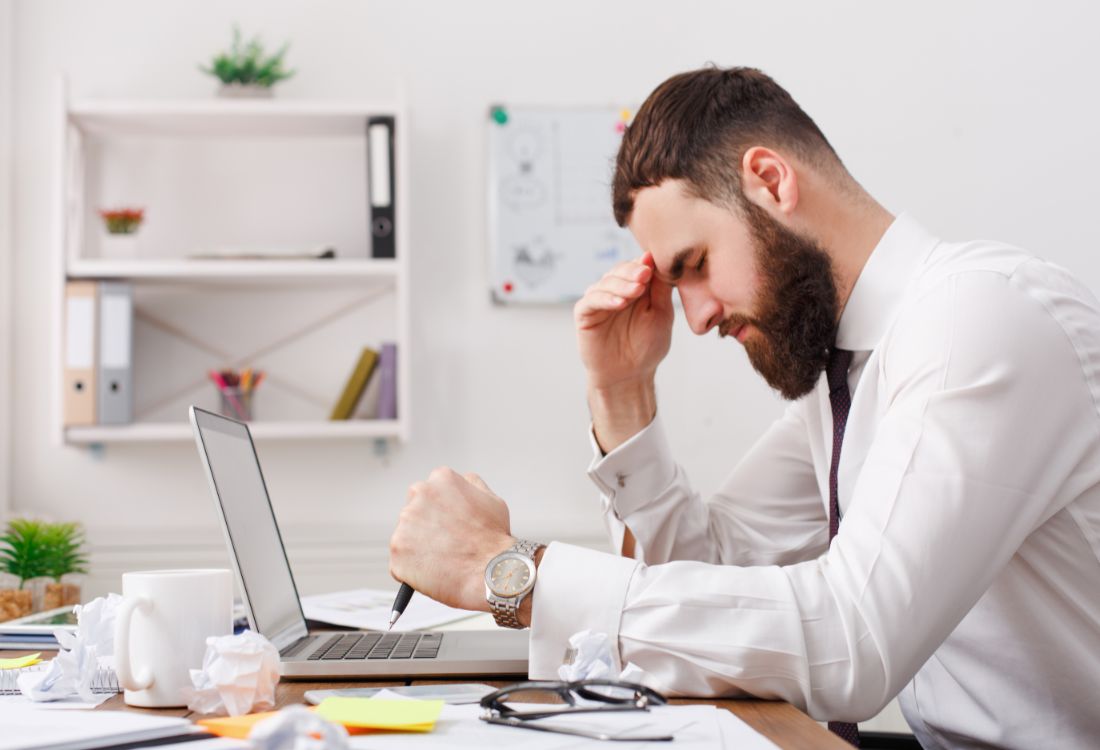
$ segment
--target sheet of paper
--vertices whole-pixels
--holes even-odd
[[[396,587],[392,590],[360,589],[301,597],[301,604],[306,618],[342,626],[363,629],[384,630],[388,628],[392,607],[397,591]],[[429,629],[446,623],[474,616],[480,613],[448,607],[420,594],[415,594],[412,598],[406,610],[394,627],[394,631],[403,631]]]
[[[75,696],[68,698],[54,701],[36,702],[22,695],[0,695],[0,708],[15,704],[19,705],[28,710],[50,711],[65,710],[88,710],[96,708],[117,693],[103,693],[94,695],[95,700],[91,702],[86,702]]]
[[[710,706],[667,706],[654,709],[644,714],[628,712],[598,716],[553,717],[554,722],[614,731],[635,730],[644,726],[645,731],[653,733],[668,732],[675,737],[674,743],[616,741],[612,743],[560,734],[493,725],[480,721],[480,707],[471,705],[444,705],[430,740],[432,750],[483,750],[487,747],[521,747],[525,750],[567,750],[589,748],[607,750],[612,744],[615,750],[653,750],[659,746],[673,750],[777,750],[776,746],[728,711]],[[425,740],[421,735],[390,734],[386,736],[386,748],[422,747]],[[348,742],[352,748],[374,748],[377,738],[351,737]]]
[[[306,691],[304,697],[310,704],[317,704],[329,697],[383,698],[391,700],[398,699],[440,700],[450,704],[478,704],[482,698],[497,689],[490,685],[478,683],[458,683],[452,684],[442,683],[431,685],[400,686],[392,688],[348,688]]]
[[[433,700],[361,698],[329,697],[316,707],[316,712],[327,720],[349,727],[353,727],[410,732],[427,732],[432,731],[445,703],[441,700]]]

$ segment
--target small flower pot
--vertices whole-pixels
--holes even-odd
[[[32,599],[31,612],[39,612],[45,610],[44,602],[47,585],[53,582],[53,579],[46,577],[37,577],[25,580],[23,588],[30,592]]]
[[[217,91],[218,96],[226,98],[242,98],[246,99],[269,98],[273,97],[274,91],[273,86],[264,86],[253,84],[222,84]]]
[[[5,621],[22,617],[31,614],[33,605],[32,592],[25,589],[5,588],[0,590],[0,621]]]
[[[52,581],[46,584],[43,596],[43,610],[48,610],[75,605],[81,603],[81,587],[79,583],[68,581]]]

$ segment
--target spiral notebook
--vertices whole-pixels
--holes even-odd
[[[0,670],[0,696],[21,695],[18,683],[18,675],[38,671],[45,671],[48,667],[48,662],[43,662],[33,666],[19,669]],[[97,671],[92,684],[92,692],[101,695],[122,692],[113,670],[100,667]]]

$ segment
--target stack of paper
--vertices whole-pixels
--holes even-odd
[[[201,731],[186,719],[116,711],[44,711],[30,708],[25,704],[0,704],[0,750],[79,750],[110,747],[128,743],[149,741],[192,734]]]
[[[305,617],[316,621],[360,629],[387,630],[397,590],[358,589],[326,594],[301,597],[301,603]],[[420,594],[413,597],[394,629],[406,631],[429,629],[445,623],[474,616],[480,613],[449,607]]]

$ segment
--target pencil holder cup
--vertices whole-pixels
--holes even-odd
[[[252,419],[252,401],[253,393],[248,390],[243,390],[237,387],[229,387],[220,390],[220,412],[230,418],[242,421],[248,421]]]

